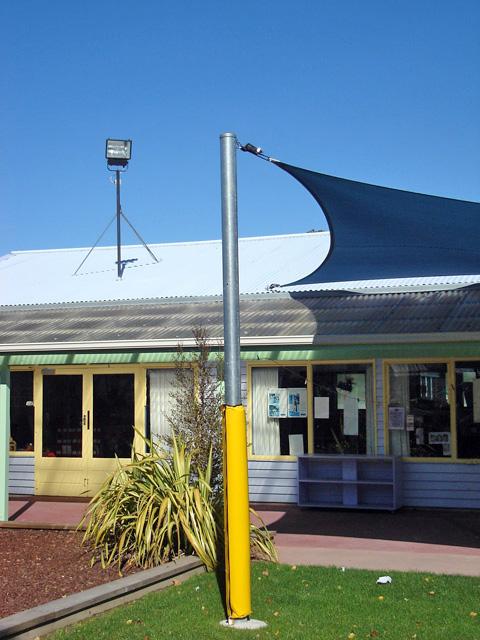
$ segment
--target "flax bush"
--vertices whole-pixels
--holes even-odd
[[[160,564],[185,554],[196,553],[209,571],[215,570],[221,556],[223,541],[223,521],[222,502],[213,496],[211,485],[212,457],[210,452],[205,468],[192,462],[192,454],[178,438],[173,437],[171,441],[172,447],[168,452],[147,440],[149,454],[132,453],[131,462],[123,467],[118,461],[118,468],[107,480],[92,500],[84,520],[86,527],[83,541],[92,551],[92,563],[100,561],[103,567],[116,563],[121,567],[131,565],[147,568]],[[276,552],[270,536],[262,522],[262,526],[251,525],[251,543],[254,554],[276,562]]]

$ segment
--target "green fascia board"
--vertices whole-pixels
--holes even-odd
[[[242,348],[241,359],[248,361],[283,361],[344,360],[358,359],[389,358],[480,357],[480,342],[447,342],[443,343],[381,344],[368,344],[309,346],[301,349],[297,347],[265,348],[260,350],[256,348]],[[23,353],[4,354],[0,356],[0,366],[96,365],[117,364],[137,364],[172,363],[178,358],[178,351],[153,351],[109,352],[93,352]],[[219,350],[215,349],[210,355],[212,360],[217,359]],[[187,354],[188,349],[182,353]]]
[[[171,362],[175,360],[178,355],[176,352],[134,352],[79,352],[37,353],[24,353],[6,354],[0,357],[0,365],[15,366],[71,365],[95,365],[118,364],[141,364]]]
[[[325,360],[344,360],[382,358],[386,359],[395,358],[480,357],[480,342],[471,342],[451,343],[423,343],[401,344],[373,344],[313,346],[299,350],[298,347],[277,349],[271,348],[260,351],[243,349],[241,356],[243,360],[263,360],[267,361],[296,360],[300,361]]]

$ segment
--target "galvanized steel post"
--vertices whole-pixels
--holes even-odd
[[[227,406],[237,406],[241,404],[240,352],[239,288],[238,251],[237,181],[236,172],[236,149],[237,141],[234,133],[225,133],[220,136],[221,144],[221,187],[222,209],[222,236],[224,336],[225,402]]]
[[[8,488],[9,466],[10,419],[10,377],[8,368],[0,367],[0,521],[8,521]]]
[[[223,420],[224,430],[224,502],[226,601],[229,623],[236,626],[250,622],[251,604],[250,581],[250,536],[248,486],[248,473],[245,411],[241,401],[240,349],[239,287],[236,170],[236,136],[232,132],[220,135],[221,145],[222,248],[223,258],[224,357],[225,403]]]
[[[116,190],[116,214],[117,236],[117,276],[120,280],[123,274],[121,254],[121,202],[120,197],[121,175],[120,171],[116,169],[116,176],[115,180]]]

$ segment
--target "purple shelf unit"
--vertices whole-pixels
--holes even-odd
[[[390,456],[333,455],[298,455],[298,506],[304,507],[363,509],[370,509],[394,511],[402,506],[401,461],[398,457]]]

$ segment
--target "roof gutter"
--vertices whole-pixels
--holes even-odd
[[[196,342],[194,338],[183,338],[179,337],[170,339],[146,340],[117,340],[95,341],[57,342],[0,344],[0,353],[26,352],[65,351],[125,350],[175,349],[180,345],[185,348],[196,347]],[[241,346],[263,346],[309,345],[313,344],[314,335],[305,336],[267,336],[241,337]],[[212,346],[223,346],[223,336],[218,338],[210,338],[206,341]]]
[[[255,346],[346,345],[375,344],[411,344],[415,343],[470,342],[480,341],[480,332],[446,332],[444,333],[387,334],[345,335],[341,336],[323,335],[262,336],[241,336],[241,343],[242,347]],[[184,338],[175,338],[152,340],[120,340],[57,342],[0,344],[0,353],[63,352],[68,351],[79,352],[83,351],[136,350],[154,350],[175,349],[180,345],[185,348],[194,348],[196,345],[194,337]],[[208,343],[217,347],[223,345],[223,337],[209,338]]]
[[[423,333],[401,334],[372,334],[335,336],[315,335],[313,344],[317,345],[324,344],[337,344],[341,345],[348,344],[403,344],[422,343],[471,342],[480,341],[480,332],[440,332],[438,333]]]

